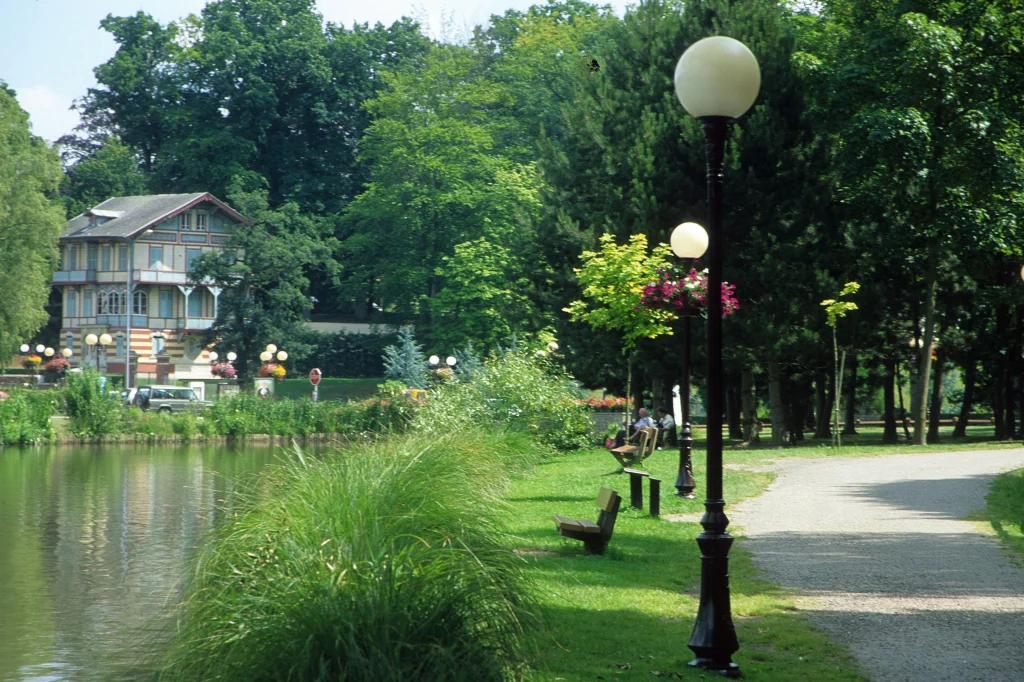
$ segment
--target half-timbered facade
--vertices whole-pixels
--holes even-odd
[[[113,374],[124,373],[129,350],[137,365],[138,380],[210,379],[210,362],[202,335],[214,322],[221,290],[209,283],[189,281],[188,272],[194,260],[208,252],[223,250],[232,231],[247,222],[244,217],[208,193],[113,197],[69,221],[59,241],[60,265],[52,280],[62,299],[60,345],[72,349],[73,359]],[[109,346],[85,346],[84,339],[90,334],[110,334],[112,341]]]

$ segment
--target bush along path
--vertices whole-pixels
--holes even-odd
[[[1024,609],[1024,572],[1012,553],[969,517],[977,518],[994,475],[1024,466],[1024,449],[888,456],[869,459],[789,460],[782,463],[779,478],[766,494],[737,505],[730,514],[744,547],[769,579],[803,596],[798,603],[814,623],[828,631],[837,642],[848,645],[873,679],[929,682],[979,680],[995,682],[1020,680],[1024,670],[1024,648],[1020,647]]]

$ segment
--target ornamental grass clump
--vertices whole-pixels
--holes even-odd
[[[500,522],[509,470],[540,456],[530,439],[520,434],[493,436],[461,434],[439,440],[416,437],[390,439],[311,459],[297,449],[292,460],[270,470],[250,493],[250,510],[234,516],[216,531],[206,551],[199,559],[180,612],[179,630],[159,680],[400,682],[404,681],[500,681],[514,679],[522,665],[521,639],[533,621],[533,606],[523,573],[525,563],[512,552]]]
[[[55,399],[50,391],[24,390],[13,390],[9,395],[0,391],[0,441],[0,445],[27,445],[48,442],[52,437],[52,430],[50,418],[55,414]]]

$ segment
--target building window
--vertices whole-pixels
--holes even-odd
[[[95,244],[87,244],[87,270],[96,270],[98,263],[98,246]]]
[[[69,290],[67,296],[67,309],[65,315],[65,317],[71,318],[76,316],[76,292],[73,290]]]
[[[118,271],[128,271],[128,249],[125,245],[118,246]]]
[[[172,301],[172,292],[167,290],[161,290],[159,293],[159,314],[161,318],[171,318],[173,314]]]
[[[196,231],[201,232],[207,232],[207,214],[203,213],[196,213]]]
[[[64,347],[68,349],[73,350],[73,335],[69,333],[65,335],[65,345]]]
[[[197,288],[190,296],[188,300],[188,317],[202,317],[202,302],[201,297],[203,289]]]
[[[148,294],[144,291],[136,291],[134,294],[134,299],[133,314],[138,315],[148,315]]]
[[[191,231],[191,215],[189,212],[185,212],[179,215],[179,225],[181,231]]]
[[[101,247],[100,270],[105,271],[111,271],[111,247],[107,246]]]
[[[125,348],[125,338],[123,334],[118,334],[116,338],[116,349],[115,353],[117,357],[123,357]]]
[[[194,261],[199,258],[203,254],[201,249],[186,248],[186,270],[191,272],[193,265]]]
[[[153,349],[153,355],[160,355],[164,353],[165,347],[165,338],[159,335],[152,337]]]
[[[163,246],[149,246],[149,268],[161,269],[163,266]]]
[[[93,291],[89,290],[83,291],[82,310],[82,315],[85,317],[91,317],[93,314]]]
[[[104,291],[99,293],[98,298],[98,314],[103,315],[120,315],[125,313],[126,293],[117,291]]]

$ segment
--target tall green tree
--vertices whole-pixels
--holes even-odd
[[[115,138],[110,138],[94,151],[76,161],[66,169],[61,185],[61,199],[66,207],[68,216],[76,216],[88,209],[114,196],[130,196],[147,194],[148,189],[147,180],[139,165],[139,160],[135,152]]]
[[[325,276],[333,276],[332,245],[323,220],[303,214],[297,204],[288,203],[276,209],[271,208],[265,189],[245,191],[238,189],[229,195],[234,207],[251,221],[235,229],[224,252],[201,256],[194,265],[191,276],[197,281],[209,278],[224,290],[220,297],[217,317],[209,332],[209,340],[216,340],[222,356],[229,351],[237,352],[236,369],[243,380],[251,378],[259,367],[258,355],[270,342],[287,349],[299,360],[303,349],[295,346],[302,335],[303,319],[313,306],[308,293],[310,271],[321,270]]]
[[[48,147],[44,141],[31,133],[28,114],[18,105],[15,92],[0,80],[0,363],[9,361],[16,347],[27,340],[46,323],[48,316],[44,309],[50,292],[50,281],[56,255],[56,242],[64,225],[65,215],[62,206],[52,198],[56,193],[61,175],[60,162],[56,151]]]
[[[1020,125],[1021,101],[1017,69],[1007,67],[1020,63],[1021,19],[1008,2],[928,0],[921,1],[885,0],[867,3],[837,0],[823,3],[822,22],[827,20],[831,38],[820,42],[818,53],[805,60],[808,74],[815,79],[839,142],[837,166],[851,201],[881,207],[890,228],[887,237],[916,266],[922,338],[915,390],[915,444],[925,445],[927,397],[936,329],[936,304],[939,288],[952,285],[945,273],[956,270],[961,253],[978,249],[997,254],[1020,253],[1016,243],[1024,169]],[[993,38],[1003,35],[1010,43]]]

